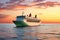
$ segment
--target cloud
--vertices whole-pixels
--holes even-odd
[[[57,2],[57,5],[60,1],[60,0],[1,0],[3,1],[0,0],[0,8],[7,9],[15,9],[15,7],[20,6],[28,7],[35,6],[44,6],[48,5],[46,6],[51,6],[51,7],[55,5],[55,4],[51,2]],[[50,3],[47,3],[48,2]],[[47,5],[45,5],[45,4],[46,4]]]
[[[45,0],[43,0],[34,0],[34,2],[41,2]]]
[[[14,17],[10,16],[12,15],[0,14],[0,23],[12,23],[12,20],[14,20]]]
[[[53,6],[57,3],[53,2],[47,2],[43,3],[39,3],[35,5],[40,6],[46,6],[44,5],[49,6]]]
[[[11,0],[9,1],[4,3],[0,3],[0,8],[7,9],[13,9],[17,6],[26,6],[26,7],[30,5],[28,4],[32,1],[22,0]]]
[[[60,2],[60,0],[45,0],[45,1],[56,2]]]
[[[0,14],[0,19],[3,18],[9,17],[7,16],[9,15]]]
[[[9,1],[10,0],[0,0],[0,3],[5,3]]]

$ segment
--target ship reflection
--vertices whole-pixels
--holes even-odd
[[[54,30],[51,29],[48,27],[46,26],[46,28],[45,27],[43,28],[42,26],[38,26],[38,27],[24,27],[24,28],[17,28],[17,30],[16,30],[17,32],[16,33],[17,33],[18,37],[21,37],[19,39],[21,39],[21,40],[59,40],[60,39],[60,35],[59,35],[60,33],[58,33],[59,31],[58,31],[59,29],[57,30],[56,27],[54,26],[55,27]],[[45,31],[45,32],[42,32]],[[50,26],[50,27],[52,27]],[[47,31],[47,30],[49,30]],[[44,25],[43,25],[44,26]],[[45,28],[45,29],[44,28]],[[41,30],[42,30],[42,31]]]
[[[25,27],[15,28],[15,27],[8,24],[6,25],[0,25],[0,40],[60,40],[60,30],[59,32],[60,28],[60,23],[59,25],[57,24],[52,24],[54,25],[51,24],[47,25],[49,24],[44,24],[40,26],[35,27],[37,26],[33,27]]]

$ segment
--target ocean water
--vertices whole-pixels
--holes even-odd
[[[60,24],[41,24],[40,26],[30,27],[25,27],[21,28],[23,27],[19,28],[14,28],[17,27],[13,24],[0,24],[0,40],[60,40]]]

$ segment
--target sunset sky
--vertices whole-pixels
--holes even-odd
[[[33,17],[34,17],[35,14],[37,14],[39,19],[41,19],[42,24],[43,22],[46,23],[60,23],[60,0],[0,0],[0,23],[13,23],[11,22],[17,18],[15,17],[22,14],[20,13],[24,12],[24,15],[26,15],[30,13],[32,13]]]

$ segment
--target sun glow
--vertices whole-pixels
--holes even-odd
[[[52,23],[55,22],[56,23],[56,22],[60,22],[60,6],[48,7],[48,8],[37,8],[37,7],[29,7],[23,10],[5,10],[0,12],[1,14],[7,14],[7,15],[11,15],[11,18],[10,17],[6,17],[9,18],[9,20],[7,19],[5,19],[11,22],[13,20],[16,18],[16,16],[21,15],[21,13],[24,11],[24,15],[28,15],[30,13],[32,14],[32,17],[34,17],[37,14],[38,18],[41,19],[42,22],[52,22]],[[4,20],[4,19],[0,19],[0,20]],[[10,20],[11,20],[11,21]]]
[[[34,8],[32,7],[33,8],[28,8],[26,12],[27,13],[31,12],[33,16],[34,15],[37,14],[38,16],[42,21],[43,22],[60,22],[60,6],[57,6],[53,7],[49,7],[45,9]]]

